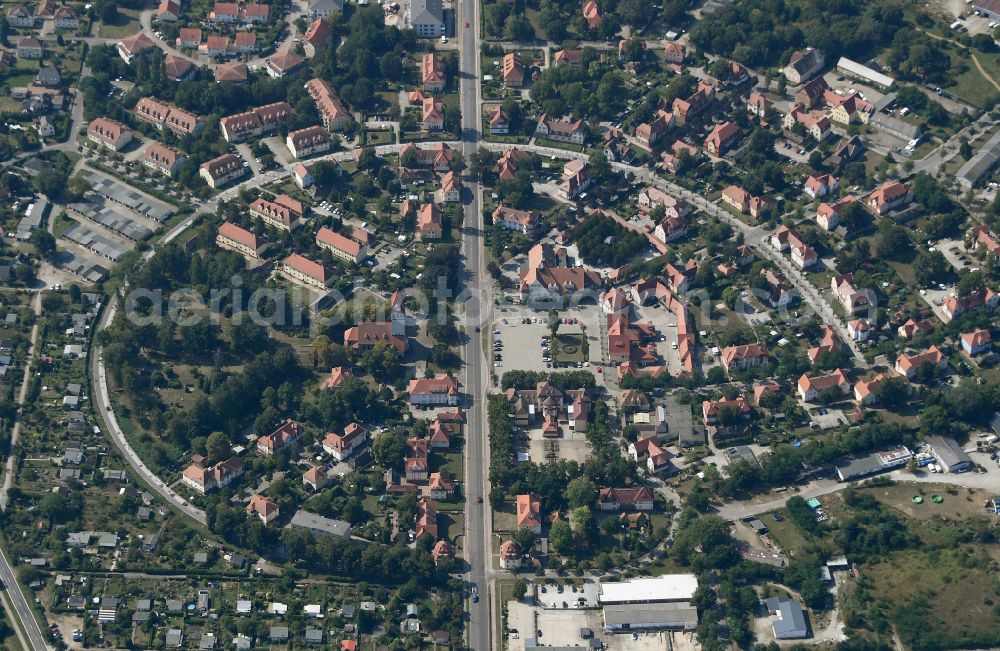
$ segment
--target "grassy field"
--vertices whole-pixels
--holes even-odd
[[[803,553],[809,543],[788,516],[787,510],[783,509],[779,511],[784,517],[782,521],[775,521],[770,514],[761,515],[761,519],[768,528],[768,536],[777,543],[788,556],[794,557]]]
[[[118,8],[118,18],[112,23],[102,23],[99,28],[99,36],[103,38],[120,39],[130,36],[139,30],[139,18],[140,12],[137,10]]]
[[[996,89],[981,73],[969,55],[974,53],[977,61],[994,80],[1000,82],[1000,57],[995,53],[989,53],[978,51],[973,52],[964,48],[956,52],[952,51],[955,56],[967,56],[968,67],[964,72],[954,78],[954,84],[948,87],[948,90],[967,102],[981,108],[985,107],[998,93]]]
[[[586,361],[582,351],[583,335],[579,333],[558,333],[552,346],[553,350],[553,361],[574,363]]]
[[[394,132],[390,130],[369,130],[365,132],[366,144],[372,146],[379,145],[392,144],[395,139]]]
[[[585,147],[577,144],[551,140],[543,138],[538,138],[536,141],[536,145],[543,147],[547,147],[580,153],[585,151]]]
[[[993,601],[995,594],[994,580],[988,568],[989,556],[983,551],[970,555],[957,550],[932,551],[927,552],[920,550],[895,554],[865,572],[873,587],[877,603],[884,603],[888,609],[887,615],[896,626],[904,643],[914,649],[970,648],[997,644],[1000,640]]]

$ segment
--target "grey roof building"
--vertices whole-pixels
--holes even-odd
[[[171,629],[167,631],[165,642],[167,648],[180,648],[183,644],[183,632],[179,629]]]
[[[43,86],[52,88],[57,87],[61,84],[61,76],[59,72],[55,67],[47,66],[43,66],[39,68],[36,79],[39,84]]]
[[[344,0],[309,0],[307,11],[310,16],[315,17],[324,17],[334,13],[338,13],[343,11],[344,4]]]
[[[293,516],[289,525],[292,529],[299,529],[308,531],[316,535],[328,535],[336,537],[347,537],[350,533],[350,524],[345,521],[327,518],[300,509]]]
[[[409,11],[409,19],[410,25],[419,37],[426,38],[435,38],[445,33],[445,27],[443,9],[441,0],[411,0]]]
[[[903,140],[912,141],[922,134],[919,125],[911,124],[893,116],[877,113],[870,119],[870,124],[883,131]]]
[[[778,616],[772,624],[772,629],[777,640],[803,638],[808,636],[808,627],[802,607],[798,603],[785,598],[772,597],[765,600],[765,604],[770,614]]]
[[[956,174],[956,180],[962,187],[971,188],[994,169],[1000,159],[1000,132],[997,132],[965,163],[961,167]]]
[[[881,472],[886,469],[877,455],[875,453],[857,457],[847,457],[835,463],[836,470],[841,481],[848,481],[872,475]]]
[[[926,437],[925,441],[931,448],[939,463],[950,473],[958,473],[967,471],[973,468],[974,464],[969,456],[961,447],[954,438],[935,435]]]
[[[603,611],[606,630],[610,632],[621,631],[665,629],[677,629],[690,630],[696,628],[698,623],[697,609],[688,602],[673,602],[669,603],[613,604],[605,605]]]

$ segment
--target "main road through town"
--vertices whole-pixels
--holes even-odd
[[[470,599],[467,632],[467,647],[476,651],[488,651],[491,647],[491,605],[494,601],[489,584],[491,553],[490,535],[491,531],[487,479],[488,458],[487,427],[485,420],[486,394],[488,382],[483,352],[483,335],[489,331],[492,300],[489,277],[485,270],[483,255],[483,224],[478,179],[469,179],[467,184],[462,235],[465,268],[464,279],[468,297],[461,312],[467,337],[464,347],[465,372],[464,376],[468,410],[465,458],[465,485],[466,501],[465,534],[463,546],[465,560],[468,564],[468,580],[478,594],[479,599]],[[460,52],[459,85],[462,126],[461,150],[467,161],[478,146],[480,124],[479,91],[479,0],[460,0],[457,4],[455,23]]]

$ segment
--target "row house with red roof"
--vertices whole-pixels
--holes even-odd
[[[410,403],[419,406],[457,406],[459,401],[459,386],[457,380],[449,374],[441,374],[431,378],[420,378],[411,380],[407,388]]]
[[[353,117],[328,82],[317,77],[308,81],[305,85],[305,89],[315,103],[323,124],[328,130],[333,131],[345,128],[353,122]]]
[[[950,296],[946,299],[942,311],[949,320],[974,309],[983,308],[990,310],[995,309],[1000,299],[996,293],[988,287],[984,287],[979,290],[965,297]]]
[[[224,24],[248,24],[259,25],[266,24],[270,18],[269,5],[261,3],[244,3],[216,2],[208,16],[209,22]]]
[[[815,264],[818,260],[818,255],[812,247],[804,243],[796,231],[781,225],[770,238],[771,245],[776,250],[782,252],[790,252],[791,261],[800,269],[805,269]]]
[[[303,433],[303,429],[301,425],[292,419],[288,419],[271,433],[258,438],[256,444],[256,448],[259,453],[266,455],[272,455],[283,448],[292,446],[298,442]]]
[[[650,488],[644,486],[629,488],[607,487],[599,489],[598,502],[598,508],[603,511],[623,512],[642,511],[653,511],[655,502],[654,495]]]
[[[89,125],[87,132],[88,140],[100,146],[119,151],[129,144],[132,140],[132,131],[125,125],[112,119],[103,117],[94,119]]]
[[[211,188],[217,189],[247,174],[248,168],[243,165],[243,160],[238,156],[227,152],[202,164],[199,169],[199,174]]]
[[[186,161],[187,157],[180,151],[172,147],[156,142],[151,142],[143,152],[141,160],[142,164],[148,168],[167,176],[173,176]]]
[[[287,279],[295,283],[318,290],[326,290],[336,279],[335,274],[321,263],[310,259],[298,253],[293,253],[283,260],[278,267],[279,273]]]
[[[887,181],[881,185],[866,198],[865,204],[872,213],[879,216],[885,215],[908,204],[912,199],[912,190],[908,184],[897,181]]]
[[[229,143],[238,143],[276,131],[287,122],[288,118],[293,115],[293,110],[287,102],[277,102],[271,104],[260,106],[243,113],[223,117],[220,121],[220,129],[225,140]]]
[[[154,97],[147,97],[139,100],[135,106],[134,113],[138,119],[151,125],[159,130],[168,129],[180,137],[195,134],[202,128],[204,121],[198,116],[169,103],[161,101]]]
[[[323,450],[339,462],[345,461],[349,458],[368,441],[370,434],[366,428],[356,422],[352,422],[345,427],[342,434],[328,432],[322,443]]]
[[[316,242],[319,247],[328,250],[336,257],[356,265],[368,255],[367,248],[364,244],[351,237],[347,237],[326,227],[322,227],[316,234]]]
[[[225,222],[217,229],[216,246],[234,251],[251,260],[259,260],[266,249],[268,245],[261,237],[231,222]]]
[[[851,391],[851,387],[842,370],[838,368],[833,372],[810,376],[804,373],[799,379],[797,385],[799,396],[804,403],[814,402],[823,391],[836,390],[845,395]]]
[[[909,380],[913,380],[922,366],[928,364],[938,369],[944,369],[947,365],[947,358],[937,347],[933,345],[924,352],[913,354],[900,354],[897,358],[894,367],[897,373],[905,377]]]
[[[724,369],[728,372],[737,371],[741,371],[765,365],[771,360],[767,349],[763,344],[755,343],[742,345],[732,346],[727,347],[722,350],[722,362]]]
[[[267,243],[260,237],[248,230],[231,222],[223,222],[216,233],[215,240],[216,246],[236,252],[246,258],[253,260],[258,260],[267,248]]]
[[[203,457],[199,455],[194,455],[192,462],[182,473],[181,479],[183,484],[201,494],[205,494],[228,485],[240,477],[244,471],[244,464],[238,457],[232,456],[224,460],[211,465],[206,465]]]
[[[249,213],[252,218],[259,219],[269,226],[281,230],[291,232],[301,224],[304,216],[302,203],[287,194],[277,195],[273,201],[260,197],[250,204]]]
[[[286,136],[286,146],[294,158],[302,158],[329,151],[332,141],[329,132],[324,127],[316,125],[291,132]]]

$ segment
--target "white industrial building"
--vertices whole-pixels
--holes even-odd
[[[696,628],[698,623],[697,610],[691,603],[698,586],[697,577],[693,574],[670,574],[652,578],[644,578],[621,582],[602,583],[598,599],[604,610],[605,631],[614,632],[625,632],[654,629],[679,629],[690,630]]]
[[[837,66],[837,70],[843,74],[867,81],[887,89],[891,89],[895,83],[894,79],[869,67],[844,57],[840,57]]]

